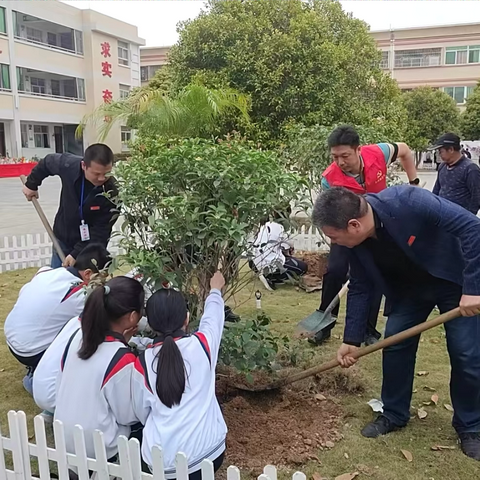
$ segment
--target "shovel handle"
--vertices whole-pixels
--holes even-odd
[[[382,340],[373,345],[362,348],[356,351],[352,356],[355,358],[360,358],[374,352],[399,343],[407,339],[417,336],[423,332],[445,323],[461,316],[459,307],[440,315],[429,321],[420,324],[398,333]],[[270,385],[268,389],[278,388],[326,371],[334,368],[340,365],[338,359],[334,358],[328,362],[282,379]]]
[[[350,281],[349,279],[342,287],[338,294],[336,295],[332,301],[325,310],[324,315],[327,315],[331,313],[335,307],[339,304],[341,300],[348,290],[348,289]]]
[[[32,202],[51,240],[56,251],[60,258],[63,264],[66,257],[51,227],[49,222],[42,209],[39,203],[37,198],[32,198]],[[26,176],[21,174],[20,179],[25,186],[26,180]]]

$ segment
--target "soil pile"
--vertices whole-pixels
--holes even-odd
[[[328,253],[306,252],[299,252],[295,254],[298,258],[307,263],[308,267],[308,274],[316,276],[322,278],[326,270],[327,263],[328,259]]]

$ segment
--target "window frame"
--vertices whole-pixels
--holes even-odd
[[[7,35],[7,31],[6,14],[6,10],[4,7],[0,7],[0,35]]]
[[[4,63],[0,64],[0,90],[5,91],[11,91],[11,83],[10,70],[10,66],[7,64],[2,64]],[[8,86],[6,86],[4,81],[5,79],[4,72],[6,72],[6,75]]]
[[[34,77],[30,75],[30,88],[31,93],[39,95],[44,95],[47,93],[46,90],[46,83],[45,79]],[[43,82],[43,85],[33,85],[33,80]],[[34,87],[39,89],[39,90],[43,89],[43,91],[36,91],[35,92]]]
[[[445,52],[445,65],[462,65],[475,64],[480,63],[480,45],[469,45],[465,46],[446,47]],[[458,61],[459,53],[465,53],[465,61],[460,62]],[[477,61],[471,61],[471,54],[477,53]],[[451,57],[453,53],[454,57],[453,62],[448,60],[449,55]]]
[[[117,40],[117,46],[118,64],[122,66],[130,66],[130,47],[129,43],[119,40]],[[126,56],[121,55],[121,51],[122,52],[126,54]]]
[[[132,139],[132,131],[129,127],[123,126],[122,126],[120,130],[120,134],[121,144],[122,151],[129,151],[130,149],[128,145],[128,144]]]
[[[48,125],[42,124],[34,124],[33,126],[33,130],[34,142],[35,148],[44,148],[49,149],[50,147],[49,134],[49,130]],[[40,143],[43,145],[37,145],[37,138],[40,138]],[[39,128],[43,130],[37,133],[36,129]],[[46,129],[46,131],[42,131],[45,129]]]
[[[120,100],[123,100],[127,98],[130,94],[131,90],[131,86],[126,84],[119,84],[119,96]]]

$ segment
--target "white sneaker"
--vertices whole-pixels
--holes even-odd
[[[39,414],[43,419],[46,424],[52,424],[54,419],[54,414],[46,410],[44,410]]]

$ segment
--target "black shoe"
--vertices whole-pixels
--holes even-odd
[[[240,317],[240,316],[234,313],[230,307],[226,306],[225,306],[224,310],[225,314],[225,321],[234,323],[235,322],[239,322],[241,318]]]
[[[318,346],[322,345],[324,342],[331,338],[331,330],[325,331],[320,330],[315,336],[308,338],[308,342],[311,344]]]
[[[370,438],[377,438],[378,436],[385,435],[389,433],[400,429],[402,427],[395,426],[388,418],[383,415],[379,415],[376,420],[368,424],[362,429],[361,433],[363,437]]]
[[[458,435],[459,437],[462,451],[465,455],[475,460],[480,461],[480,433],[463,433]]]

